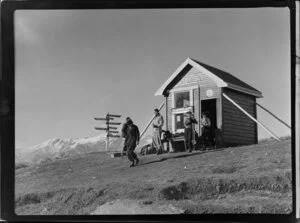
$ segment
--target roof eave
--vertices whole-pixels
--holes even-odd
[[[201,70],[208,74],[211,79],[213,79],[219,88],[220,87],[227,87],[228,85],[228,84],[208,70],[194,61],[193,59],[189,58],[187,58],[176,70],[160,88],[155,92],[155,96],[160,96],[164,95],[164,92],[165,90],[171,82],[185,66],[189,64],[193,66],[194,67],[198,68],[198,70]]]
[[[249,89],[237,86],[232,84],[228,84],[228,86],[227,87],[234,90],[247,94],[254,96],[258,98],[263,98],[262,92],[258,91],[254,91]]]

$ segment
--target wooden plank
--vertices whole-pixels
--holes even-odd
[[[237,136],[245,137],[249,138],[247,137],[255,138],[253,133],[254,131],[253,132],[237,131],[227,131],[223,134],[226,135],[230,136],[228,135]]]
[[[109,130],[108,133],[119,133],[119,131],[115,131]]]
[[[106,116],[110,117],[114,117],[119,118],[122,116],[120,115],[109,114]]]
[[[224,129],[228,129],[230,131],[236,130],[237,131],[251,131],[255,130],[255,123],[252,124],[248,123],[243,123],[243,124],[236,122],[232,122],[225,120],[224,125]]]
[[[233,109],[229,107],[230,108],[226,107],[222,107],[224,108],[224,113],[236,115],[242,116],[246,115],[240,111],[239,111],[235,109]],[[253,110],[245,109],[247,112],[254,116],[254,114],[255,114]]]
[[[242,103],[235,100],[237,104],[238,103],[242,108],[247,109],[251,110],[249,111],[253,110],[252,102],[251,104],[249,103],[250,104],[244,103],[242,101]],[[234,108],[235,110],[235,107],[231,104],[227,102],[227,103],[224,104],[225,107],[230,108]]]
[[[112,137],[119,138],[121,136],[117,135],[114,135],[108,134],[107,137]]]
[[[228,125],[224,125],[224,132],[226,129],[226,132],[230,133],[239,131],[242,132],[247,133],[251,133],[253,134],[255,130],[255,128],[254,127],[250,127],[246,126],[237,128],[238,127],[231,125],[233,126]],[[232,130],[233,129],[235,130]]]
[[[256,131],[254,131],[255,129],[250,130],[240,129],[234,130],[234,131],[229,128],[227,128],[229,129],[225,128],[226,132],[225,130],[224,135],[231,135],[236,134],[246,136],[251,137],[253,136],[254,138],[254,134],[252,134]]]
[[[113,120],[113,118],[93,118],[96,120],[106,121],[109,120]]]
[[[238,112],[231,112],[226,110],[225,112],[224,110],[224,114],[228,117],[225,119],[235,119],[239,121],[241,120],[245,121],[246,115],[242,113]],[[250,119],[249,122],[247,119],[247,122],[252,123]],[[252,115],[255,115],[253,114],[249,113]]]
[[[111,125],[120,125],[122,123],[109,122],[105,123]]]
[[[243,119],[232,116],[230,118],[228,115],[228,117],[224,119],[224,124],[235,126],[238,125],[238,126],[242,125],[252,127],[252,126],[254,127],[255,126],[255,122],[251,122],[243,120]]]
[[[245,117],[246,115],[240,111],[236,110],[228,109],[229,108],[224,108],[224,114],[231,116],[241,117]],[[254,111],[248,111],[246,110],[248,113],[254,116]]]
[[[246,117],[237,117],[230,115],[228,115],[228,117],[224,119],[224,121],[226,124],[237,125],[237,124],[239,125],[254,126],[255,122],[253,122],[245,121]]]
[[[241,114],[246,115],[242,112],[237,108],[236,108],[232,105],[224,105],[224,111],[227,112],[231,112],[239,114]],[[245,106],[243,107],[241,106],[243,109],[250,113],[253,113],[254,116],[254,111],[252,106],[250,107]]]
[[[105,128],[95,127],[96,130],[106,130],[107,131],[109,129]]]
[[[226,138],[227,139],[226,142],[231,142],[238,143],[242,142],[243,143],[248,142],[246,143],[250,142],[254,144],[255,142],[255,138],[245,138],[244,136],[232,135],[224,135]]]
[[[231,104],[227,102],[227,103],[224,104],[224,108],[226,108],[226,110],[238,111],[242,113],[239,109],[235,107]],[[241,106],[239,102],[237,102],[242,108],[248,111],[254,112],[253,111],[253,105],[251,104],[244,105],[242,104]]]

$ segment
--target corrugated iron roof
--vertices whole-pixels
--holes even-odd
[[[259,94],[261,94],[261,92],[249,85],[237,78],[229,73],[219,69],[203,63],[191,58],[190,59],[202,66],[206,69],[208,70],[217,76],[225,82],[231,84],[242,87],[243,88],[248,89],[252,91],[256,91]]]
[[[176,70],[160,88],[156,91],[155,95],[165,95],[168,89],[173,88],[183,77],[188,71],[192,66],[202,71],[215,81],[218,87],[226,87],[248,94],[252,95],[259,98],[263,97],[261,92],[244,82],[229,73],[219,69],[203,63],[191,58],[187,58]]]

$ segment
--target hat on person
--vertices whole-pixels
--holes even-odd
[[[155,112],[159,112],[159,111],[156,107],[154,110]]]

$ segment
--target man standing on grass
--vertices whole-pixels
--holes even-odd
[[[163,153],[163,148],[161,140],[162,127],[164,123],[163,117],[160,114],[158,109],[154,109],[155,113],[155,117],[152,124],[153,128],[152,145],[152,147],[156,148],[157,152],[157,156],[158,155],[162,153]]]
[[[129,117],[127,118],[126,119],[127,131],[126,133],[125,144],[127,156],[128,158],[132,163],[129,167],[133,167],[138,164],[139,160],[134,152],[134,151],[136,147],[139,143],[140,137],[139,129],[138,128]],[[134,162],[135,161],[137,162]]]

